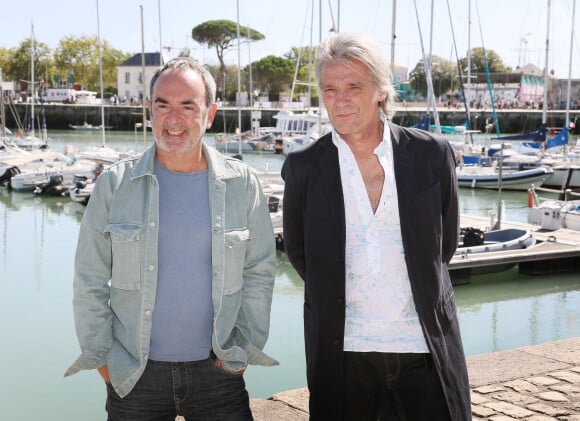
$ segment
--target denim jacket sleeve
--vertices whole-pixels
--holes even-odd
[[[244,188],[236,183],[240,191],[228,197],[235,200],[227,209],[238,208],[243,214],[248,227],[240,232],[227,226],[224,236],[226,259],[225,286],[215,321],[214,344],[214,351],[228,369],[239,370],[249,364],[269,366],[279,363],[262,352],[267,340],[269,332],[271,304],[277,264],[273,230],[266,200],[257,177],[251,170],[247,169]],[[241,285],[234,279],[227,279],[241,269]],[[245,208],[239,209],[243,203],[247,204]],[[239,285],[228,290],[232,285]]]
[[[106,364],[106,355],[112,343],[112,314],[109,305],[110,292],[109,283],[111,276],[112,259],[110,235],[106,231],[111,194],[110,183],[110,173],[104,173],[98,180],[82,219],[75,258],[75,273],[73,287],[73,302],[75,327],[81,351],[81,355],[66,372],[65,376],[71,375],[83,369],[94,369]]]

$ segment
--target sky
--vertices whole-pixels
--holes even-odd
[[[341,32],[359,32],[370,36],[378,42],[389,60],[394,49],[395,64],[411,69],[429,52],[456,63],[453,32],[459,57],[465,57],[468,48],[484,47],[499,54],[505,65],[512,67],[531,63],[543,69],[545,65],[546,38],[549,40],[548,68],[555,71],[556,77],[566,79],[569,72],[573,0],[552,0],[548,39],[548,0],[400,0],[396,2],[395,43],[391,43],[393,27],[393,0],[99,0],[62,0],[58,2],[40,1],[27,2],[33,7],[26,8],[18,1],[3,1],[0,20],[1,24],[0,47],[13,48],[30,36],[32,22],[36,39],[55,49],[63,36],[97,36],[99,29],[101,39],[109,42],[112,47],[128,53],[140,53],[142,46],[142,26],[145,52],[162,51],[172,58],[187,47],[192,56],[208,64],[218,64],[216,50],[210,50],[192,40],[191,29],[206,20],[227,19],[240,22],[241,27],[249,26],[265,35],[265,40],[241,45],[240,52],[235,47],[225,55],[226,64],[233,65],[239,62],[242,66],[269,55],[282,56],[294,47],[314,45],[331,34],[332,24]],[[572,63],[572,78],[580,78],[580,18],[575,18]],[[431,4],[434,9],[431,29]]]

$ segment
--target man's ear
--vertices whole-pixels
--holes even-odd
[[[208,117],[207,122],[206,129],[209,129],[211,126],[215,117],[217,110],[217,103],[215,102],[213,103],[212,103],[208,112]]]

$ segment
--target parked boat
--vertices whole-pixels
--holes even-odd
[[[580,231],[580,200],[576,200],[567,203],[562,207],[561,212],[564,227],[573,230]]]
[[[94,181],[91,180],[86,177],[82,176],[76,176],[74,179],[74,186],[69,189],[69,195],[72,201],[80,203],[86,206],[88,203],[93,190],[95,185]]]
[[[103,125],[99,125],[95,126],[85,121],[82,125],[75,125],[69,124],[69,127],[75,130],[84,131],[97,131],[102,130]],[[109,126],[105,126],[105,129],[110,129],[113,127]]]
[[[102,170],[102,165],[89,160],[76,159],[72,157],[61,154],[52,159],[36,161],[30,163],[19,167],[20,173],[13,176],[10,180],[10,186],[14,191],[29,192],[33,192],[37,186],[48,183],[52,175],[62,175],[63,179],[63,185],[67,185],[72,186],[75,175],[85,176],[95,180],[98,170]]]
[[[528,190],[528,204],[529,208],[528,215],[528,222],[535,225],[539,225],[543,230],[556,230],[560,228],[565,228],[573,230],[580,231],[580,192],[575,192],[569,189],[565,191],[543,188],[539,188],[534,186]],[[543,197],[538,196],[538,192],[544,193]],[[548,195],[555,197],[547,197]]]
[[[453,258],[460,258],[471,254],[488,253],[529,248],[534,245],[536,241],[531,230],[511,228],[487,231],[483,231],[476,228],[469,227],[467,228],[462,228],[458,247]],[[505,264],[472,268],[472,274],[481,274],[497,272],[509,269],[515,265],[515,263],[505,263]]]
[[[494,189],[498,189],[499,183],[499,172],[496,166],[487,167],[475,166],[465,166],[456,168],[459,187]],[[532,184],[539,186],[548,178],[553,174],[553,169],[545,166],[519,171],[502,171],[501,180],[502,189],[527,191]]]
[[[232,153],[276,153],[274,137],[270,134],[266,134],[257,138],[251,138],[246,134],[242,134],[241,140],[233,136],[227,139],[224,135],[216,137],[214,148],[221,152]]]

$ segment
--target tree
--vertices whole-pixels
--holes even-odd
[[[72,74],[74,82],[84,86],[90,90],[100,92],[99,46],[97,37],[92,37],[82,36],[78,37],[72,36],[66,36],[59,41],[59,45],[54,55],[57,71],[56,75],[58,80],[68,80]],[[116,67],[131,56],[111,47],[107,41],[101,42],[101,53],[103,64],[103,88],[109,91],[112,85],[116,91],[117,75]]]
[[[457,73],[456,69],[453,63],[438,56],[431,56],[431,75],[434,94],[436,97],[454,88],[455,84],[455,77]],[[421,59],[416,65],[409,75],[411,86],[417,92],[427,96],[428,91],[425,72],[424,63]]]
[[[270,98],[276,98],[283,89],[289,87],[293,80],[294,68],[295,64],[291,59],[270,55],[252,63],[254,86],[259,86],[260,91],[269,93]]]
[[[299,59],[299,66],[297,74],[297,82],[299,82],[295,87],[294,92],[294,96],[308,92],[308,82],[312,82],[311,89],[311,103],[314,103],[312,99],[317,98],[316,78],[314,68],[315,47],[301,47],[303,48],[292,47],[290,51],[283,56],[293,62],[296,67],[296,63]],[[296,98],[292,98],[293,101]]]
[[[505,66],[499,55],[494,50],[485,50],[489,71],[491,73],[498,73],[511,72],[511,67]],[[485,73],[486,71],[483,51],[483,47],[479,47],[471,49],[471,73]],[[467,57],[459,59],[460,67],[465,74],[467,73],[468,62]]]
[[[2,73],[3,78],[5,78],[5,72],[7,71],[11,55],[11,51],[8,49],[4,47],[0,47],[0,69]]]
[[[34,57],[34,79],[37,92],[40,86],[35,83],[39,83],[46,79],[47,72],[49,75],[53,69],[53,64],[51,56],[51,51],[47,45],[41,42],[34,41],[34,51],[31,55],[32,49],[32,40],[29,38],[21,42],[18,47],[8,50],[8,57],[6,69],[3,69],[3,80],[11,80],[20,81],[21,85],[26,83],[26,88],[29,92],[31,90],[28,82],[32,80],[31,69],[31,57]]]
[[[224,53],[235,44],[237,45],[237,26],[236,22],[225,20],[211,20],[200,24],[192,29],[192,38],[197,42],[201,44],[206,44],[210,48],[215,47],[220,66],[220,71],[217,79],[218,85],[221,83],[222,74],[227,70],[224,61]],[[253,29],[244,27],[240,27],[240,38],[252,41],[266,39],[263,34]]]

